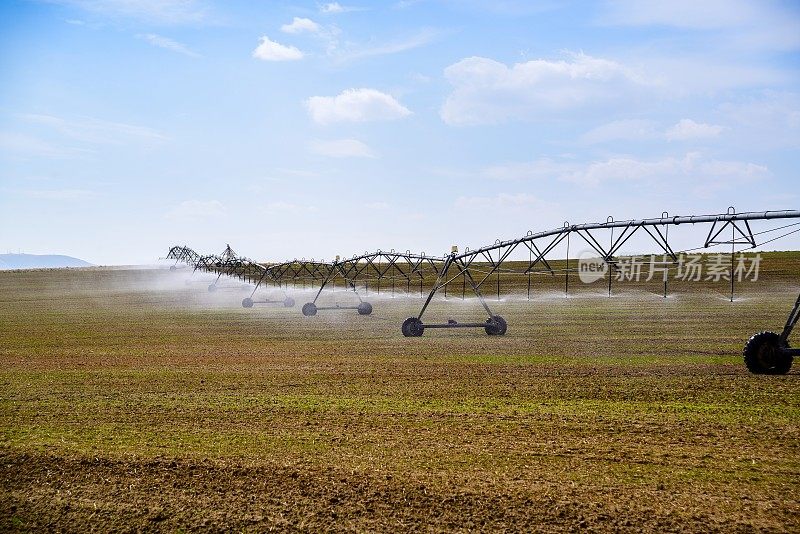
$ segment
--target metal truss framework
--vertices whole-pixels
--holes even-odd
[[[660,218],[616,221],[609,217],[605,222],[574,225],[566,223],[561,227],[538,233],[528,232],[525,236],[458,253],[454,246],[452,254],[436,257],[397,251],[366,253],[343,259],[338,257],[330,262],[300,259],[275,264],[261,263],[237,256],[228,246],[221,255],[202,256],[186,246],[172,247],[166,257],[204,271],[239,279],[255,285],[251,295],[242,302],[245,307],[252,307],[254,294],[262,285],[271,284],[285,291],[292,284],[319,288],[313,300],[302,307],[304,315],[314,315],[320,310],[352,309],[363,315],[371,314],[372,306],[363,300],[358,290],[363,289],[366,295],[371,287],[379,292],[382,284],[391,286],[393,292],[397,283],[409,293],[418,285],[421,296],[425,278],[434,280],[419,313],[403,322],[402,333],[409,337],[421,336],[428,328],[482,328],[490,335],[504,335],[507,327],[505,320],[492,311],[483,293],[490,279],[496,276],[498,287],[501,273],[528,275],[528,293],[531,273],[554,273],[552,253],[560,246],[566,245],[565,291],[569,289],[570,241],[577,240],[592,250],[611,272],[618,268],[621,251],[634,235],[640,236],[673,264],[678,263],[678,253],[669,242],[669,228],[681,225],[700,225],[708,229],[703,248],[730,244],[732,273],[734,251],[757,247],[800,230],[800,211],[774,211],[739,213],[730,208],[726,214],[670,217],[664,212]],[[460,323],[451,319],[444,323],[423,323],[422,318],[435,295],[459,279],[477,298],[489,317],[485,322]],[[339,279],[358,298],[358,305],[317,306],[317,301],[325,288],[336,284]],[[782,221],[780,226],[759,232],[752,231],[751,221]],[[287,307],[291,298],[286,294],[282,300],[268,300],[260,302],[283,302]],[[789,228],[788,232],[778,237],[764,235]],[[518,260],[519,255],[529,256],[524,262]],[[610,293],[612,277],[609,273],[608,281]],[[734,281],[731,275],[731,296]]]
[[[674,263],[678,263],[678,256],[668,241],[669,228],[684,224],[699,224],[710,225],[703,248],[719,245],[731,245],[731,270],[733,270],[733,255],[737,247],[753,248],[759,245],[756,236],[767,232],[753,233],[749,221],[762,221],[779,219],[800,219],[800,211],[776,211],[737,213],[731,207],[726,214],[691,216],[668,216],[664,212],[660,218],[620,221],[614,221],[610,216],[606,222],[571,225],[565,223],[563,227],[537,233],[530,232],[522,238],[496,242],[492,245],[459,254],[455,251],[448,257],[446,263],[417,316],[408,318],[403,324],[402,331],[405,336],[412,337],[421,336],[426,328],[483,327],[489,335],[503,335],[507,327],[505,320],[492,312],[480,289],[494,273],[498,272],[514,251],[521,248],[529,253],[529,262],[522,274],[544,270],[552,273],[553,269],[548,262],[547,255],[563,242],[567,243],[567,271],[569,271],[569,240],[573,234],[597,254],[612,273],[618,262],[618,252],[635,234],[646,235],[649,242]],[[458,323],[452,320],[442,324],[424,324],[422,318],[432,299],[440,288],[461,275],[467,279],[474,293],[489,316],[485,323]],[[488,263],[488,270],[479,270],[474,267],[476,260],[482,260]],[[780,230],[800,223],[793,223],[770,231]],[[604,246],[606,233],[610,234],[609,244]],[[732,296],[733,292],[734,276],[730,276]],[[612,276],[608,275],[609,293]],[[794,229],[785,234],[794,233],[800,229]]]
[[[361,287],[368,296],[370,288],[380,293],[382,284],[393,293],[398,285],[404,286],[407,293],[418,284],[421,297],[423,293],[423,283],[426,277],[437,276],[447,257],[435,258],[410,252],[378,251],[342,259],[338,257],[332,262],[298,259],[276,264],[260,263],[231,254],[203,256],[186,246],[175,246],[170,249],[166,259],[173,259],[178,263],[186,263],[201,271],[217,274],[217,278],[208,288],[213,292],[220,277],[226,276],[254,284],[251,294],[241,302],[245,308],[254,304],[280,302],[289,307],[294,306],[294,300],[287,295],[280,300],[257,301],[253,299],[259,288],[271,284],[286,291],[291,283],[295,287],[301,283],[303,288],[319,286],[315,299],[303,307],[305,315],[315,315],[317,311],[337,309],[353,309],[364,315],[371,313],[371,305],[363,300],[358,291]],[[338,280],[344,281],[344,287],[352,291],[358,300],[358,305],[317,306],[317,302],[325,288],[331,286],[335,289]],[[226,251],[232,252],[229,246]]]

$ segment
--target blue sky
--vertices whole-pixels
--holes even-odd
[[[800,157],[800,8],[796,2],[726,0],[654,2],[626,0],[601,2],[432,1],[311,3],[163,0],[68,0],[17,2],[0,3],[0,247],[4,251],[71,254],[101,264],[152,262],[174,244],[187,244],[203,252],[220,251],[228,241],[239,252],[260,260],[347,255],[377,248],[445,253],[451,243],[475,246],[572,222],[682,214],[775,209],[797,209]],[[775,248],[800,247],[791,237]]]

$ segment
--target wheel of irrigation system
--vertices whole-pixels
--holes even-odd
[[[789,349],[788,343],[782,342],[778,334],[764,331],[753,335],[746,344],[744,350],[744,361],[749,371],[754,374],[786,374],[791,368],[793,361],[793,356],[782,349]]]
[[[170,271],[174,271],[177,270],[177,267],[174,265],[170,266],[169,269]]]
[[[287,308],[290,308],[295,306],[295,300],[292,298],[287,296],[285,300],[283,302],[283,306]]]
[[[313,303],[305,303],[302,308],[302,312],[304,316],[312,316],[316,315],[317,311],[317,306]]]
[[[496,315],[487,319],[485,329],[487,335],[504,335],[507,330],[507,322],[500,315]]]
[[[217,290],[217,288],[216,284],[213,283],[208,286],[208,290],[209,292],[213,292]]]
[[[372,305],[368,302],[362,302],[358,305],[357,310],[359,315],[369,315],[372,313],[373,309]]]
[[[403,323],[401,327],[401,331],[405,337],[419,337],[423,335],[424,331],[424,327],[420,319],[416,317],[408,317]]]
[[[242,300],[242,306],[245,308],[252,308],[254,304],[253,298],[248,297]]]

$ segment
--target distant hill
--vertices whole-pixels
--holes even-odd
[[[44,255],[22,254],[0,254],[0,270],[19,269],[53,268],[74,267],[83,267],[93,265],[81,259],[63,255]]]

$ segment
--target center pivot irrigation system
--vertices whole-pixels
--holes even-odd
[[[222,275],[255,284],[251,294],[241,302],[247,309],[258,303],[280,303],[289,308],[296,302],[286,293],[290,285],[312,288],[319,286],[314,299],[302,307],[303,316],[315,316],[319,311],[340,310],[356,310],[359,315],[370,315],[374,307],[361,296],[369,294],[371,283],[373,291],[404,286],[407,294],[418,285],[420,295],[424,296],[425,280],[433,280],[419,312],[402,323],[401,330],[405,337],[420,337],[428,329],[481,328],[490,336],[504,335],[508,327],[506,320],[491,309],[483,293],[492,279],[496,280],[499,299],[501,276],[527,277],[527,290],[530,297],[532,274],[555,274],[553,252],[567,250],[558,260],[565,263],[565,291],[569,286],[569,275],[571,271],[570,242],[575,241],[592,251],[608,272],[608,290],[610,295],[613,276],[621,267],[621,249],[634,237],[655,248],[667,264],[678,265],[678,254],[719,246],[730,246],[730,288],[733,301],[735,256],[737,250],[751,249],[800,231],[800,211],[772,211],[737,213],[730,207],[726,213],[714,215],[669,216],[665,211],[660,218],[616,221],[610,217],[604,222],[573,225],[565,222],[562,227],[537,233],[529,232],[524,236],[461,252],[454,246],[449,254],[439,257],[397,251],[366,253],[343,259],[338,256],[330,262],[300,259],[279,263],[261,263],[237,256],[228,245],[221,255],[202,256],[186,246],[173,246],[166,257],[218,276],[208,289],[213,291]],[[798,351],[789,348],[788,337],[798,320],[800,301],[799,297],[782,333],[761,332],[750,339],[745,350],[745,362],[753,373],[786,373]],[[423,322],[423,317],[434,296],[458,280],[462,285],[462,297],[467,288],[475,295],[488,316],[485,320],[464,322],[449,319],[445,322]],[[706,237],[702,246],[695,249],[675,251],[669,241],[670,229],[682,226],[701,230]],[[317,305],[318,300],[327,286],[335,290],[338,279],[355,296],[351,304]],[[272,285],[283,293],[280,299],[253,300],[259,287]],[[755,232],[751,226],[757,222],[768,227]],[[667,293],[666,275],[664,281],[664,297]]]

